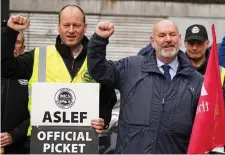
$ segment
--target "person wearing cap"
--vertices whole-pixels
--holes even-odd
[[[208,36],[206,28],[202,25],[196,24],[190,26],[186,29],[185,40],[184,42],[186,50],[186,53],[190,60],[192,65],[196,68],[197,71],[203,75],[205,74],[206,69],[208,61],[210,50],[209,43]],[[225,70],[224,67],[220,66],[221,74],[221,79],[224,78],[225,74]]]
[[[209,54],[210,51],[207,49],[209,45],[208,35],[207,32],[206,28],[202,25],[196,24],[190,26],[186,29],[185,40],[184,44],[186,49],[186,53],[190,60],[192,65],[196,68],[197,71],[204,75],[205,73],[208,60]]]
[[[196,68],[197,71],[203,75],[205,74],[206,69],[208,61],[210,50],[210,48],[208,48],[209,43],[208,36],[206,28],[202,25],[196,24],[190,26],[186,29],[185,40],[186,53],[190,60],[192,65]],[[224,153],[224,148],[220,147],[222,148],[217,148],[213,149],[211,153]],[[220,66],[221,75],[221,79],[224,79],[225,77],[225,70],[224,68]],[[225,92],[224,83],[222,83],[223,87],[223,92]]]

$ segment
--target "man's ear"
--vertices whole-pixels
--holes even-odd
[[[84,35],[86,33],[87,27],[87,23],[85,23],[84,30]]]
[[[153,44],[154,44],[154,39],[151,35],[150,39],[150,43]]]
[[[184,45],[187,50],[187,44],[189,44],[185,41],[184,40]]]
[[[208,48],[210,41],[208,40],[207,39],[205,43]]]
[[[180,33],[179,35],[179,40],[181,45],[182,43],[182,39],[181,41],[182,37]]]

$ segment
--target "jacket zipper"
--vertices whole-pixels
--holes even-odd
[[[165,100],[165,96],[162,101],[162,113],[164,110]]]
[[[73,58],[72,65],[72,71],[74,67],[74,60]]]

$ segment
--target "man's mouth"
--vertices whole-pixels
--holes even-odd
[[[191,53],[197,55],[195,54],[199,54],[199,52],[197,51],[191,51]]]
[[[75,36],[67,36],[68,39],[75,39],[77,37]]]
[[[162,47],[168,49],[166,48],[170,49],[168,48],[174,48],[176,46],[174,45],[166,45]]]

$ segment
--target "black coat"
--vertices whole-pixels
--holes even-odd
[[[30,122],[30,118],[28,110],[28,89],[27,80],[10,80],[2,78],[1,81],[1,132],[7,132],[11,135],[13,142],[14,143],[5,147],[5,153],[13,153],[22,154],[27,153],[27,150],[24,144],[27,138],[27,132]]]

